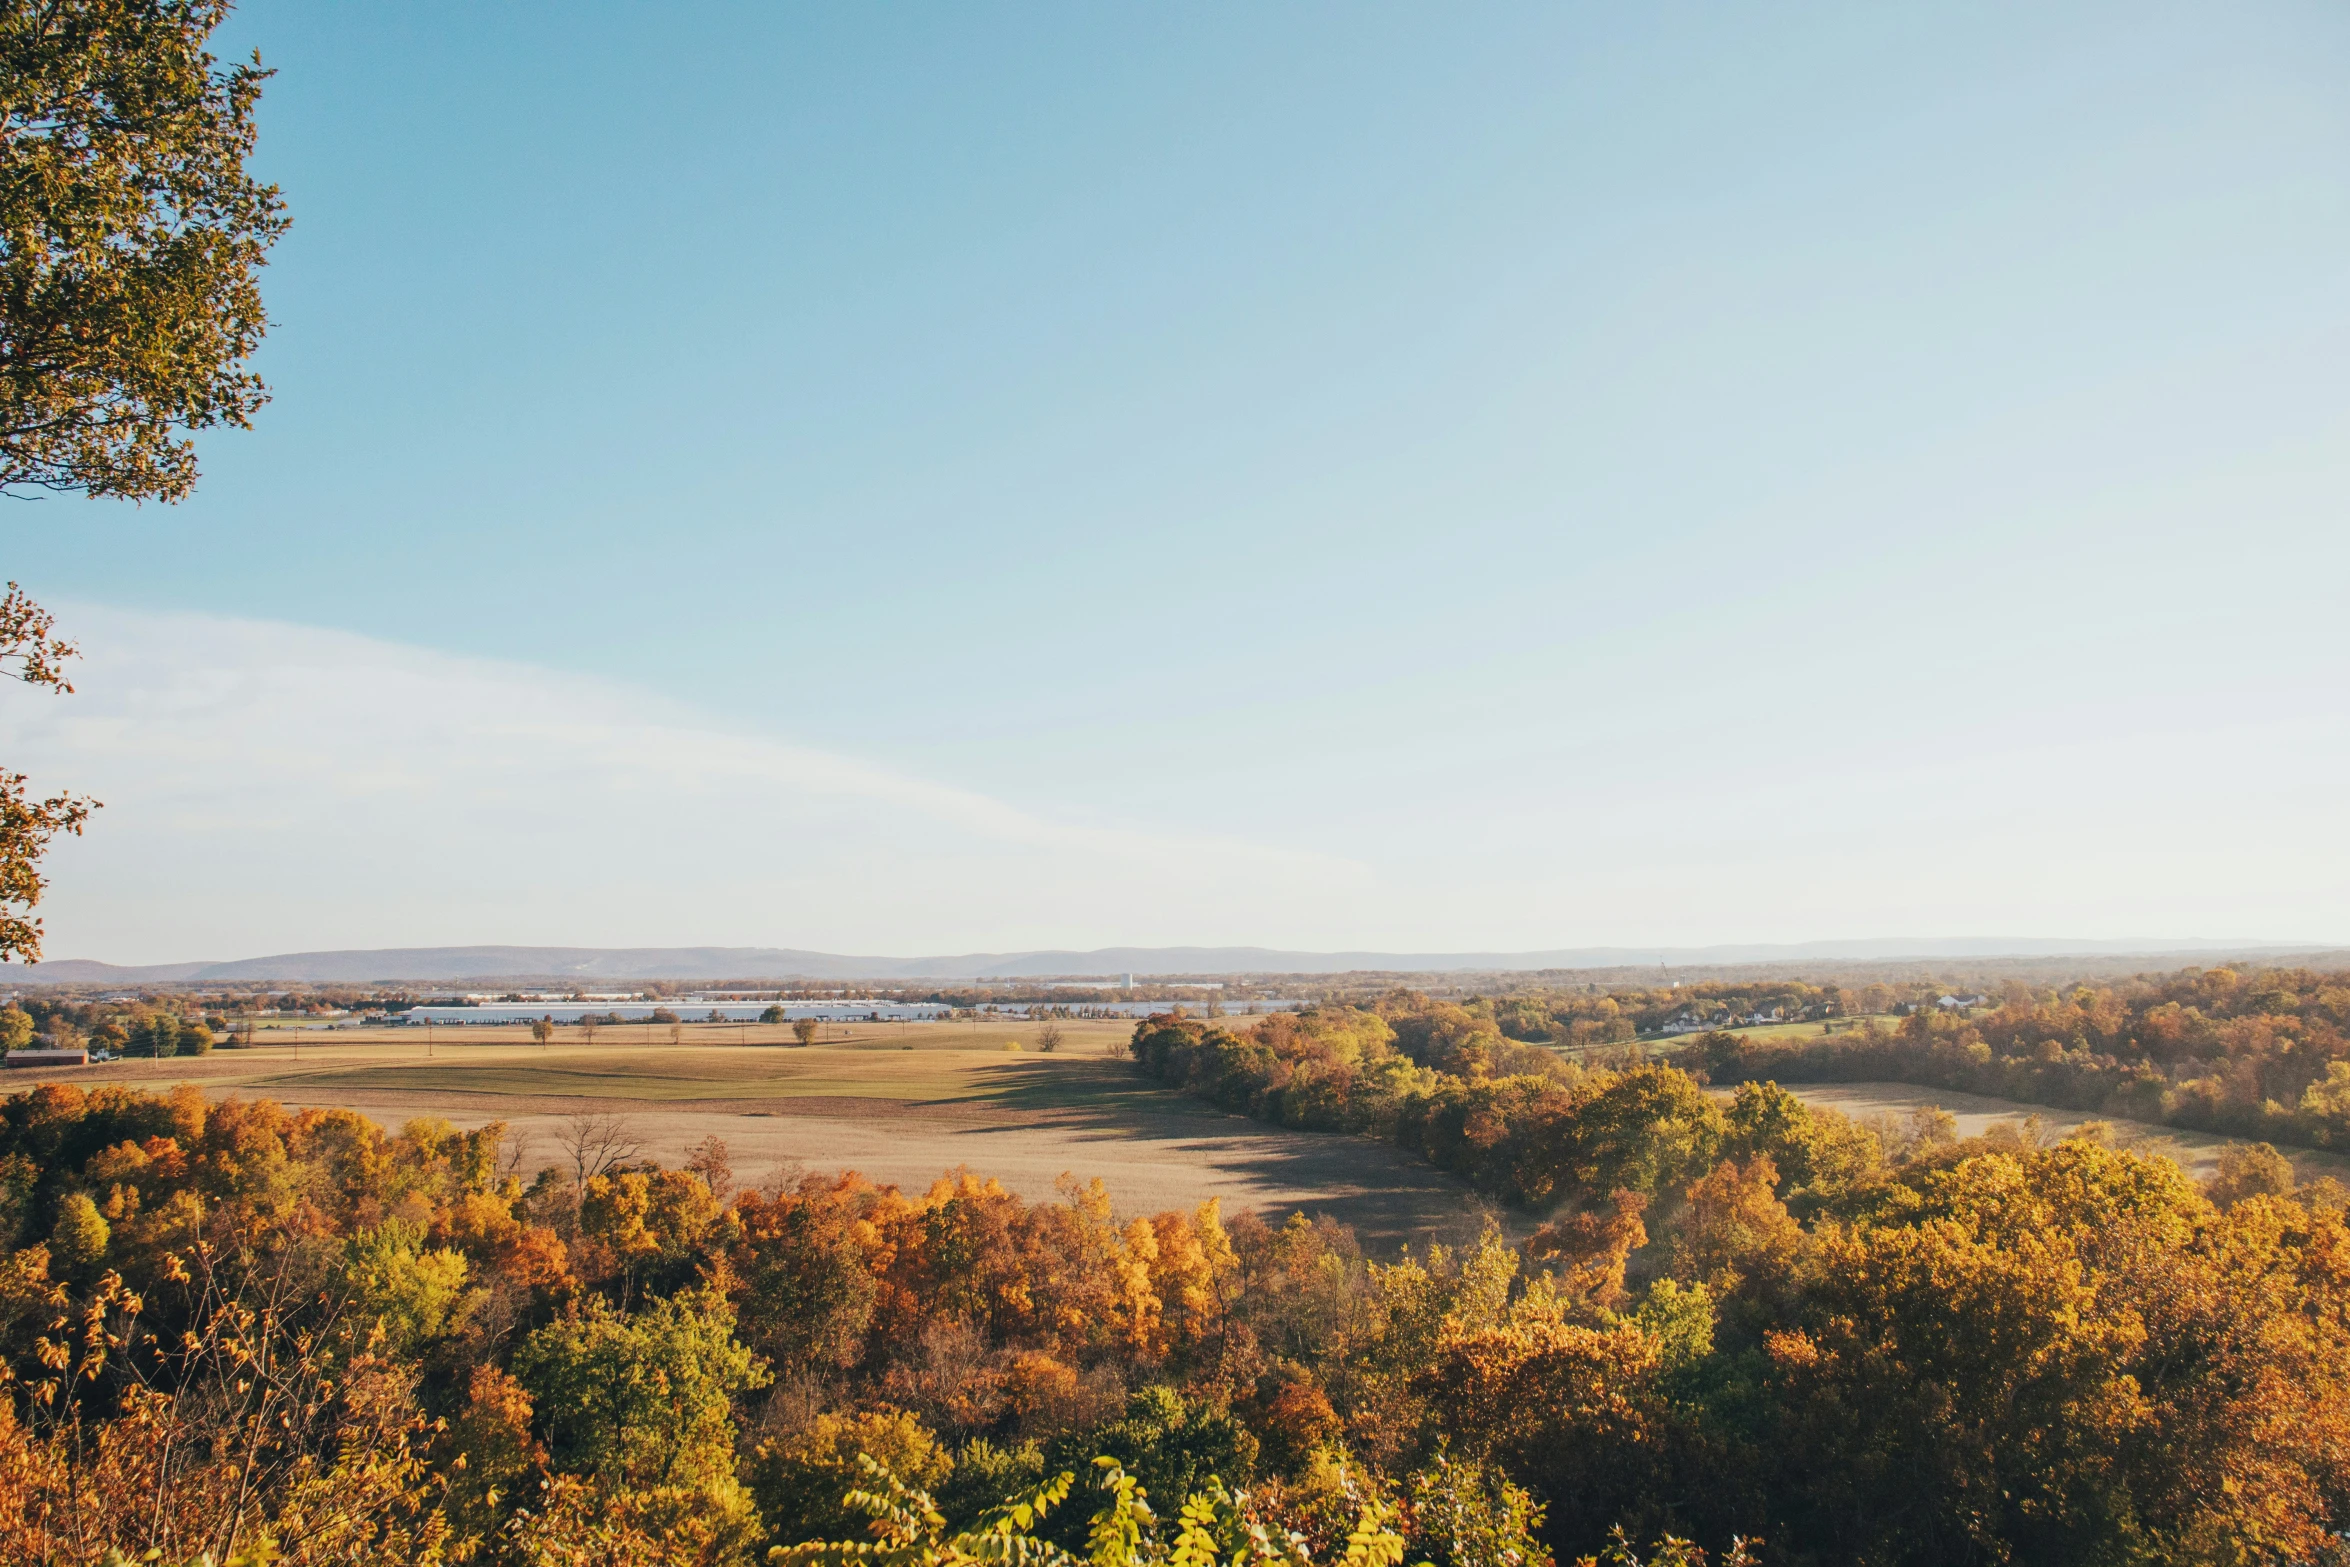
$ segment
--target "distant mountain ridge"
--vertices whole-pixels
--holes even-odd
[[[602,948],[487,945],[304,952],[230,961],[121,966],[81,958],[46,962],[19,970],[19,983],[116,985],[260,982],[368,984],[514,980],[970,980],[1137,975],[1505,972],[1790,962],[2099,955],[2185,955],[2214,952],[2278,954],[2327,950],[2325,943],[2159,938],[2093,942],[2057,938],[1947,937],[1837,940],[1781,944],[1736,944],[1689,948],[1599,947],[1508,953],[1303,952],[1251,947],[1123,947],[898,958],[759,947]]]

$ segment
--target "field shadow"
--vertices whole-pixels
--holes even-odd
[[[1012,1057],[968,1069],[969,1089],[934,1102],[982,1102],[1010,1110],[1062,1112],[1080,1116],[1095,1114],[1111,1116],[1145,1110],[1161,1114],[1224,1113],[1147,1077],[1132,1061],[1105,1057],[1043,1057]]]
[[[1284,1221],[1292,1211],[1351,1227],[1366,1252],[1388,1256],[1405,1246],[1471,1243],[1489,1223],[1515,1240],[1531,1232],[1537,1221],[1497,1206],[1460,1179],[1393,1145],[1353,1134],[1307,1131],[1270,1125],[1222,1109],[1151,1080],[1132,1062],[1108,1059],[1075,1062],[1009,1061],[983,1070],[995,1105],[1050,1113],[1053,1125],[1073,1141],[1203,1159],[1265,1194],[1255,1211],[1270,1224]],[[961,1136],[984,1137],[988,1129],[975,1126]]]

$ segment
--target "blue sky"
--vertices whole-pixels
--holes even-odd
[[[46,500],[18,510],[11,573],[70,611],[92,654],[81,697],[0,702],[10,763],[108,800],[91,838],[59,853],[50,953],[131,960],[425,941],[753,942],[890,952],[1170,941],[1476,948],[1974,932],[2350,940],[2346,579],[2350,560],[2350,14],[2335,6],[2137,7],[356,7],[248,3],[222,38],[273,65],[259,161],[296,218],[267,275],[271,404],[253,432],[208,438],[201,493],[177,509]],[[409,884],[424,860],[471,872],[465,899]]]

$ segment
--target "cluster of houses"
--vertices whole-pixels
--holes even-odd
[[[1904,1003],[1895,1009],[1905,1014],[1927,1010],[1929,1005],[1944,1010],[1963,1011],[1988,1004],[1990,998],[1976,993],[1960,994],[1943,994],[1930,1004],[1923,1002]]]
[[[1786,1021],[1786,1009],[1782,1007],[1765,1010],[1756,1010],[1742,1016],[1728,1009],[1713,1013],[1702,1013],[1694,1006],[1672,1016],[1659,1030],[1659,1034],[1668,1036]]]
[[[1712,1030],[1755,1026],[1826,1015],[1821,1009],[1798,1010],[1782,1006],[1755,1010],[1742,1015],[1727,1007],[1709,1011],[1699,1004],[1692,1004],[1673,1015],[1656,1030],[1658,1036],[1675,1036]],[[1935,1008],[1963,1011],[1988,1004],[1990,998],[1978,993],[1951,993],[1942,995],[1931,1002],[1909,1002],[1898,1005],[1894,1010],[1904,1014]]]

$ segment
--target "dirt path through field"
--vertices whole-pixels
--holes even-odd
[[[2211,1175],[2222,1150],[2243,1140],[1948,1090],[1885,1082],[1828,1084],[1785,1083],[1781,1086],[1808,1104],[1837,1109],[1859,1120],[1880,1114],[1903,1118],[1920,1108],[1939,1107],[1956,1117],[1961,1136],[1978,1136],[1993,1124],[2037,1117],[2046,1132],[2057,1136],[2094,1121],[2111,1125],[2116,1142],[2149,1154],[2167,1155],[2198,1179]],[[2284,1148],[2302,1181],[2328,1175],[2350,1182],[2350,1160],[2332,1153]]]

